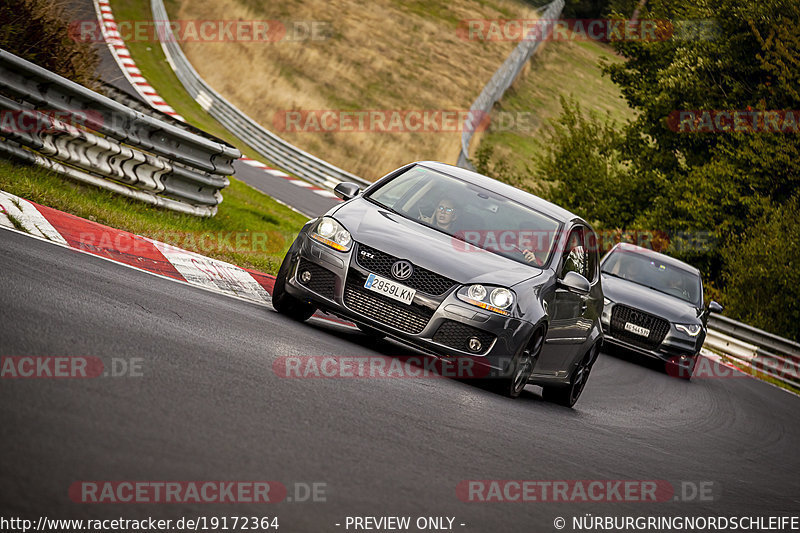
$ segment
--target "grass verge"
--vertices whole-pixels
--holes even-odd
[[[72,182],[49,170],[0,159],[0,189],[29,200],[113,227],[158,240],[238,265],[274,274],[294,237],[307,219],[263,194],[236,180],[231,180],[231,186],[224,191],[224,199],[216,216],[211,218],[201,218],[157,208],[101,189]]]
[[[538,156],[544,153],[545,147],[541,140],[549,121],[558,117],[561,111],[559,95],[573,96],[585,111],[608,115],[617,122],[623,122],[634,117],[634,111],[628,107],[619,89],[609,78],[602,75],[600,61],[616,62],[621,61],[609,46],[595,41],[552,41],[546,43],[530,63],[529,67],[495,107],[492,114],[492,124],[506,124],[506,128],[491,128],[473,144],[473,149],[491,152],[490,167],[502,160],[515,174],[524,175],[529,167],[534,166]],[[510,121],[508,117],[524,117],[525,120]]]

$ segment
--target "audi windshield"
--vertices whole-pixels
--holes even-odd
[[[609,256],[603,264],[602,269],[603,273],[627,280],[649,288],[684,300],[696,306],[700,306],[702,302],[702,287],[700,278],[696,274],[660,261],[656,258],[643,255],[623,249],[618,249]]]

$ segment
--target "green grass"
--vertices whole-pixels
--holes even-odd
[[[549,121],[557,118],[561,113],[560,95],[574,97],[585,111],[606,114],[619,123],[633,118],[634,112],[628,107],[617,86],[607,77],[603,76],[599,64],[601,58],[613,62],[621,61],[609,46],[594,41],[578,42],[553,41],[545,43],[531,62],[528,71],[523,73],[495,107],[492,116],[492,124],[497,123],[500,113],[530,112],[532,127],[524,132],[511,128],[507,131],[491,130],[483,135],[479,142],[480,149],[491,148],[493,155],[492,162],[504,160],[509,167],[518,173],[524,173],[527,167],[533,166],[536,157],[543,153],[542,135]]]
[[[214,218],[201,218],[157,208],[101,189],[76,183],[48,170],[0,159],[0,189],[32,201],[113,227],[162,241],[243,267],[247,267],[275,274],[282,258],[296,234],[307,219],[263,194],[236,180],[232,180],[231,186],[223,191],[224,200]]]

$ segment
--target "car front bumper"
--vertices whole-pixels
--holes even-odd
[[[293,248],[286,285],[287,292],[298,299],[311,302],[320,309],[373,328],[431,354],[444,358],[469,357],[479,366],[489,369],[493,375],[505,375],[509,363],[522,344],[529,341],[534,325],[527,321],[490,312],[470,305],[457,298],[456,292],[462,285],[456,284],[440,296],[429,295],[418,290],[411,305],[398,302],[363,288],[363,282],[371,272],[355,259],[359,244],[354,242],[349,252],[335,251],[311,238],[301,231]],[[482,343],[479,351],[469,351],[467,342],[473,336]],[[303,283],[300,274],[308,271],[308,279]]]
[[[704,342],[705,332],[701,332],[698,336],[693,338],[678,333],[674,325],[670,324],[667,334],[657,347],[648,347],[617,334],[611,327],[611,305],[607,305],[601,317],[601,322],[604,334],[604,343],[620,347],[633,352],[674,365],[681,368],[692,369],[696,358]]]

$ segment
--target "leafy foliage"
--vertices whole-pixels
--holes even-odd
[[[532,171],[545,186],[543,194],[556,203],[577,212],[601,228],[636,228],[661,231],[688,239],[674,238],[667,252],[700,268],[705,273],[709,296],[720,298],[731,316],[749,321],[768,330],[797,338],[800,300],[797,296],[798,200],[800,193],[800,136],[797,132],[733,131],[696,132],[680,130],[672,119],[678,111],[708,110],[757,112],[800,109],[800,3],[792,0],[651,0],[641,7],[640,18],[669,21],[665,28],[674,30],[670,38],[653,41],[615,41],[612,46],[626,61],[603,67],[637,114],[631,122],[619,126],[600,116],[586,116],[575,102],[562,100],[562,115],[553,123],[545,142],[547,151]],[[617,8],[624,3],[612,4],[613,18],[626,18]]]

